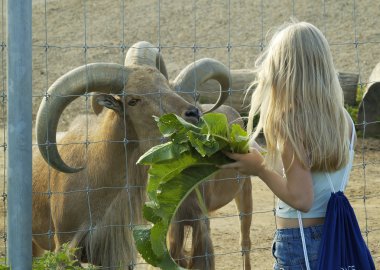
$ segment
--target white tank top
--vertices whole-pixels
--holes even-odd
[[[314,199],[313,204],[310,210],[306,213],[302,212],[302,218],[316,218],[325,217],[328,201],[331,195],[332,189],[328,178],[330,177],[333,187],[336,193],[339,189],[343,191],[348,181],[349,176],[352,166],[354,154],[354,144],[355,132],[354,123],[352,122],[353,127],[349,150],[349,161],[346,166],[337,171],[328,173],[324,172],[312,172],[313,189],[314,193]],[[276,215],[282,218],[297,218],[297,210],[293,208],[284,202],[278,199],[276,210]]]

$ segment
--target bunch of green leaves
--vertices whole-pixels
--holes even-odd
[[[77,249],[71,247],[67,244],[64,244],[61,249],[57,252],[46,252],[41,258],[37,258],[33,260],[33,265],[32,270],[62,269],[67,269],[78,270],[83,268],[79,266],[78,260],[76,260],[74,255]]]
[[[99,268],[90,264],[85,268],[82,267],[77,259],[76,260],[75,254],[78,248],[71,247],[67,244],[63,244],[59,251],[55,252],[49,251],[44,253],[41,257],[33,259],[32,268],[34,270],[54,270],[65,269],[78,270],[82,269],[95,270]],[[3,258],[0,258],[0,270],[9,270],[12,268],[6,265],[4,256]]]
[[[70,247],[68,243],[64,243],[58,252],[53,252],[50,251],[45,253],[42,257],[33,259],[33,263],[32,270],[50,270],[65,269],[77,270],[84,269],[93,270],[100,269],[99,267],[89,264],[85,268],[81,266],[79,262],[76,258],[75,254],[78,248]]]
[[[138,164],[150,165],[147,190],[149,201],[144,205],[143,214],[147,221],[151,222],[153,226],[137,226],[134,230],[134,236],[137,248],[141,255],[149,264],[166,270],[181,269],[170,256],[166,243],[166,236],[170,223],[178,208],[186,197],[204,180],[212,175],[218,170],[220,165],[232,162],[223,152],[248,153],[248,136],[239,124],[229,125],[225,115],[218,113],[210,113],[201,117],[198,124],[194,125],[174,114],[168,114],[155,119],[162,134],[169,141],[152,148],[140,157]]]
[[[79,266],[78,260],[76,260],[74,254],[76,250],[75,248],[71,248],[68,244],[64,244],[61,249],[57,252],[47,252],[41,257],[33,259],[32,270],[48,270],[67,269],[78,270],[83,268]],[[13,269],[5,264],[5,258],[0,258],[0,270],[8,270]]]

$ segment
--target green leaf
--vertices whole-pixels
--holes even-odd
[[[236,124],[232,124],[231,127],[230,139],[231,147],[231,151],[235,153],[248,153],[249,149],[248,140],[249,139],[247,135],[245,130],[242,129],[240,125]]]
[[[159,259],[155,254],[153,251],[151,244],[150,237],[150,232],[152,231],[144,226],[136,226],[133,231],[133,234],[136,246],[137,249],[142,256],[146,262],[156,267],[157,267],[160,260]]]
[[[163,232],[167,231],[167,226],[163,220],[158,221],[160,222],[155,223],[155,224],[151,229],[150,234],[150,238],[152,249],[156,256],[157,256],[161,258],[165,256],[165,254],[168,254],[168,251],[166,247],[166,234],[163,234]]]
[[[207,156],[205,155],[210,156],[220,150],[220,147],[218,141],[212,136],[208,136],[208,135],[191,132],[188,133],[188,138],[191,145],[202,157]]]
[[[143,216],[146,217],[147,221],[154,223],[157,223],[161,221],[162,220],[160,216],[156,214],[158,211],[159,207],[155,201],[153,200],[145,203],[145,204],[143,207]]]
[[[133,234],[137,249],[147,263],[151,264],[152,266],[159,267],[166,270],[182,270],[183,268],[177,265],[171,258],[167,251],[163,256],[159,258],[154,252],[150,241],[152,229],[146,228],[146,226],[138,226],[134,228]]]
[[[166,142],[168,143],[161,144],[153,147],[141,156],[139,159],[136,163],[138,164],[151,165],[151,164],[164,161],[178,158],[181,154],[187,151],[189,151],[189,147],[187,145],[179,144],[173,144],[173,142]]]
[[[210,135],[224,137],[224,138],[228,138],[229,127],[227,118],[225,114],[217,113],[210,113],[202,116],[202,122],[201,120],[202,129],[202,133]]]
[[[221,151],[226,148],[234,152],[244,153],[248,152],[248,137],[245,132],[240,126],[235,124],[230,127],[224,114],[210,113],[201,117],[198,125],[192,125],[176,115],[170,114],[155,118],[163,136],[169,138],[170,142],[154,147],[141,156],[137,163],[150,165],[147,190],[150,201],[146,202],[143,209],[143,216],[152,223],[152,228],[145,228],[135,227],[134,233],[137,249],[145,260],[152,265],[167,270],[177,270],[181,269],[170,256],[166,243],[166,237],[170,223],[178,208],[184,200],[200,183],[214,174],[218,169],[218,165],[226,164],[232,161]]]
[[[183,153],[179,158],[165,162],[156,163],[148,170],[149,176],[149,183],[147,188],[148,196],[152,199],[156,198],[157,193],[161,192],[159,185],[174,177],[180,173],[181,171],[190,166],[197,163],[198,161],[197,157],[192,155],[189,151],[189,153]]]
[[[156,118],[157,123],[160,131],[164,137],[170,137],[172,141],[179,144],[187,141],[187,132],[191,130],[197,132],[199,132],[200,128],[186,121],[180,117],[174,114],[166,114],[159,118]]]
[[[186,169],[179,174],[168,181],[160,185],[161,193],[157,196],[157,200],[159,204],[161,211],[166,215],[161,215],[164,220],[165,218],[169,224],[172,217],[179,206],[179,205],[196,186],[204,179],[208,177],[219,169],[213,164],[204,164],[190,167]]]
[[[150,231],[150,237],[142,237],[139,234],[139,243],[136,243],[138,250],[145,260],[154,266],[158,266],[164,269],[172,269],[176,270],[181,269],[170,256],[168,249],[166,247],[166,237],[170,223],[176,211],[186,197],[202,180],[208,177],[218,170],[217,169],[214,164],[207,164],[188,168],[172,179],[164,184],[160,185],[162,192],[157,197],[157,201],[159,205],[159,214],[162,219],[155,223]],[[148,219],[152,219],[153,218],[143,215]],[[135,241],[136,237],[134,233]]]

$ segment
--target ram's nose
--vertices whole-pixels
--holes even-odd
[[[194,124],[198,123],[200,118],[201,114],[200,110],[196,107],[191,107],[191,108],[185,111],[184,114],[183,118],[187,121]]]

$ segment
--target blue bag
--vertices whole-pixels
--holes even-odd
[[[349,164],[346,169],[339,191],[335,192],[333,184],[329,173],[325,173],[326,177],[329,181],[332,193],[328,202],[323,229],[322,237],[319,249],[317,268],[319,270],[372,270],[376,268],[370,253],[362,236],[354,211],[347,198],[343,192],[349,179],[349,174],[351,170],[354,156],[354,151],[353,146],[355,131],[353,122],[353,130],[350,145],[350,157]],[[307,270],[310,270],[303,229],[301,213],[297,210],[306,266]]]
[[[318,269],[360,270],[370,270],[375,269],[374,263],[361,233],[354,211],[345,195],[341,190],[335,193],[332,193],[328,203],[327,209],[321,242],[319,250]]]

